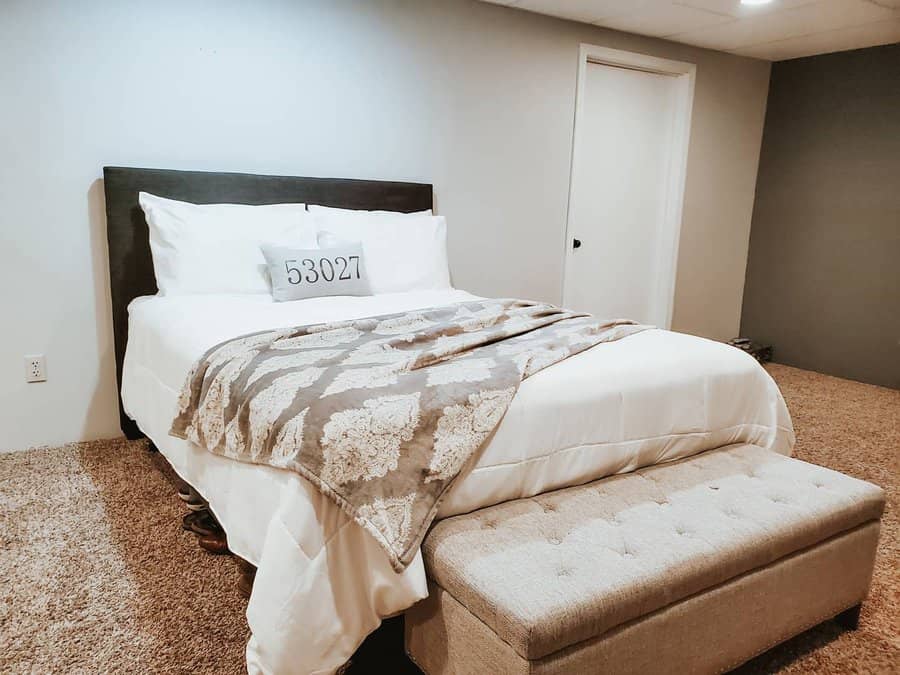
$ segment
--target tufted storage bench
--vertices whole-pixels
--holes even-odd
[[[726,671],[795,634],[840,614],[852,625],[870,583],[885,497],[878,487],[836,472],[743,444],[575,487],[503,504],[438,522],[424,542],[423,550],[431,593],[406,614],[406,644],[409,655],[427,674],[698,673]]]

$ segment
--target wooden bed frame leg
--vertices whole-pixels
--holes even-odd
[[[237,585],[238,592],[244,598],[248,600],[251,594],[256,572],[256,567],[239,557],[235,556],[240,575]]]
[[[860,603],[842,612],[835,617],[835,621],[843,628],[847,630],[857,630],[859,623],[861,608],[861,603]]]

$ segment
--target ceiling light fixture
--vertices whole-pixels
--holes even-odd
[[[758,5],[767,4],[773,1],[771,0],[741,0],[741,4],[746,5]]]

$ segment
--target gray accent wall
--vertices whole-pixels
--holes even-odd
[[[740,334],[775,346],[774,361],[870,383],[900,388],[900,44],[773,63],[753,216]]]

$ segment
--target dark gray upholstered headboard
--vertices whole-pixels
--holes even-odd
[[[114,167],[105,167],[104,171],[112,310],[118,387],[121,392],[122,368],[128,332],[128,304],[136,297],[155,294],[157,289],[149,246],[148,229],[138,202],[138,192],[143,191],[164,197],[197,203],[235,203],[256,205],[263,204],[297,202],[344,208],[409,212],[430,209],[433,205],[432,185],[428,184],[360,180],[295,177]],[[137,438],[142,435],[135,424],[123,412],[120,395],[120,418],[123,431],[128,438]]]

